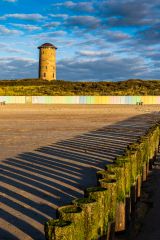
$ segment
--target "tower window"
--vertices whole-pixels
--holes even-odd
[[[46,73],[44,73],[44,77],[46,77]]]
[[[46,68],[47,69],[48,69],[47,65]]]
[[[54,72],[53,74],[53,79],[54,77]]]

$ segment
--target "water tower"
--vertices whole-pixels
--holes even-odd
[[[46,43],[42,45],[37,48],[41,51],[39,51],[39,79],[44,80],[49,80],[47,81],[56,80],[56,49],[57,49],[53,44],[49,43]]]

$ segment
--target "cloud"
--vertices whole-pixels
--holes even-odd
[[[50,39],[50,41],[56,38],[57,40],[57,38],[61,38],[67,34],[65,33],[67,32],[63,31],[59,30],[61,31],[51,31],[46,33],[42,33],[34,35],[32,35],[32,38],[35,39],[40,39],[41,41],[48,42],[48,39]]]
[[[6,62],[10,63],[9,62],[18,61],[27,62],[25,63],[29,65],[34,63],[37,62],[37,61],[31,58],[27,58],[17,57],[0,57],[0,62],[3,63],[1,62]]]
[[[68,26],[73,27],[79,27],[93,29],[97,28],[100,24],[100,19],[97,18],[93,16],[72,16],[70,17],[66,20],[64,24],[68,27]]]
[[[54,28],[60,25],[62,23],[58,22],[49,22],[43,25],[43,26],[47,28]]]
[[[144,30],[138,31],[136,35],[137,40],[141,43],[146,44],[152,45],[157,44],[159,44],[160,34],[160,24],[156,24],[151,26],[150,26]]]
[[[47,18],[43,16],[40,14],[35,13],[37,14],[22,14],[16,13],[14,14],[6,14],[0,17],[0,20],[5,20],[9,18],[19,19],[21,20],[25,20],[38,21],[46,19]]]
[[[0,79],[11,79],[32,78],[37,78],[38,76],[37,70],[38,68],[38,62],[32,59],[23,58],[13,57],[7,57],[3,58],[0,58],[0,66],[3,70],[1,73]]]
[[[159,13],[156,12],[156,2],[158,3],[158,1],[151,2],[152,1],[147,0],[143,0],[139,1],[135,0],[121,0],[121,2],[120,2],[116,0],[111,0],[113,1],[102,1],[102,3],[98,5],[99,16],[102,16],[107,18],[106,20],[106,24],[110,26],[114,26],[118,27],[119,26],[124,27],[128,27],[128,26],[132,27],[139,26],[146,26],[149,24],[157,22],[159,18]]]
[[[55,18],[64,18],[65,19],[69,17],[69,15],[67,14],[49,14],[50,17]]]
[[[75,15],[71,16],[66,14],[49,14],[50,17],[55,18],[62,18],[61,20],[59,19],[59,22],[53,22],[53,27],[58,26],[58,25],[69,30],[73,30],[73,27],[81,28],[85,29],[84,28],[88,29],[88,28],[92,29],[96,29],[100,24],[101,20],[98,18],[94,16],[87,15]],[[48,27],[52,27],[52,22],[48,22],[47,25]]]
[[[91,56],[93,61],[93,58],[101,58],[106,57],[111,55],[112,54],[108,51],[103,50],[101,51],[96,50],[98,51],[90,50],[80,50],[82,51],[78,51],[77,54],[82,57],[90,57],[91,59]]]
[[[94,52],[89,52],[89,59],[76,59],[78,58],[65,59],[57,62],[57,78],[62,79],[74,81],[103,81],[107,80],[112,81],[124,80],[136,77],[140,78],[144,77],[150,79],[157,78],[158,74],[158,67],[160,67],[160,63],[157,62],[156,69],[157,67],[156,73],[154,68],[153,68],[142,58],[118,58],[110,56],[102,59],[100,58],[96,60],[93,59]],[[1,74],[0,79],[6,79],[29,78],[37,78],[38,62],[37,60],[17,57],[0,57],[0,66],[3,70]]]
[[[0,43],[1,52],[3,52],[11,54],[11,53],[16,54],[14,53],[19,54],[26,54],[24,55],[28,54],[28,52],[24,50],[10,47],[10,44],[8,44]]]
[[[29,31],[41,30],[42,28],[39,26],[32,25],[28,24],[11,24],[14,26],[20,28],[22,28]]]
[[[93,5],[94,4],[88,1],[89,2],[79,2],[68,1],[61,3],[57,3],[53,4],[53,6],[64,7],[65,7],[72,10],[76,11],[80,12],[78,11],[87,12],[93,12],[94,10]]]
[[[106,41],[114,43],[112,42],[119,42],[128,40],[132,37],[130,35],[122,31],[104,30],[102,29],[99,34],[100,34],[100,37],[101,35],[103,39],[106,39]]]
[[[4,35],[13,35],[11,34],[17,35],[18,34],[19,35],[23,33],[22,31],[10,29],[2,25],[0,25],[0,33]]]
[[[149,69],[149,65],[145,62],[143,58],[123,58],[107,57],[106,59],[102,59],[94,60],[90,59],[86,60],[67,59],[59,61],[57,67],[58,74],[58,79],[63,79],[75,81],[103,81],[108,80],[112,81],[123,80],[130,78],[138,77],[142,77],[145,73],[146,77]],[[149,73],[148,76],[149,78]]]
[[[2,0],[6,2],[11,2],[12,3],[17,2],[17,0]]]

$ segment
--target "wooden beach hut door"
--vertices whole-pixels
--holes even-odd
[[[32,96],[26,96],[25,100],[26,104],[32,104]]]

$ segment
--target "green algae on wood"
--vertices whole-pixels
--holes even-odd
[[[46,222],[44,227],[46,240],[75,240],[71,238],[67,238],[67,236],[71,236],[71,232],[73,231],[73,226],[71,222],[70,221],[66,221],[57,219],[53,219]]]
[[[106,180],[108,179],[102,179],[104,180],[100,180],[99,183],[101,187],[107,188],[108,192],[108,197],[109,213],[108,218],[109,222],[114,222],[115,218],[116,211],[116,207],[117,191],[117,181],[114,179]]]
[[[67,221],[71,221],[73,224],[74,229],[76,229],[76,231],[73,231],[72,234],[72,238],[74,239],[81,240],[85,239],[85,235],[84,234],[85,230],[84,217],[84,212],[80,207],[73,205],[67,205],[69,206],[60,207],[58,210],[57,218],[58,216],[60,220],[61,219]]]
[[[85,196],[92,199],[96,200],[96,201],[98,204],[98,210],[99,208],[98,216],[97,216],[99,220],[98,225],[99,236],[106,235],[108,231],[108,224],[109,208],[109,193],[108,189],[100,187],[93,187],[91,188],[87,188],[85,192]]]
[[[81,207],[84,213],[84,232],[85,240],[94,240],[99,239],[97,238],[101,236],[101,230],[99,227],[99,217],[98,219],[99,211],[100,211],[98,202],[90,198],[81,198],[83,199],[79,199],[73,200],[73,204],[79,207]]]

